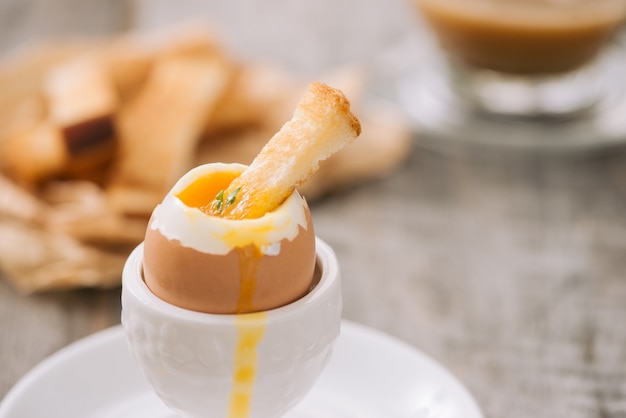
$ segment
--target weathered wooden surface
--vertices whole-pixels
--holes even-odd
[[[335,247],[344,275],[345,317],[396,335],[434,357],[458,376],[475,396],[488,417],[625,417],[626,409],[626,153],[576,158],[481,158],[477,156],[444,156],[415,147],[408,162],[391,176],[325,200],[312,207],[318,235]],[[218,2],[185,1],[87,2],[60,0],[53,2],[4,0],[0,6],[0,42],[4,51],[30,37],[59,33],[109,33],[128,27],[146,28],[190,15],[195,9],[209,10],[238,54],[277,60],[293,70],[312,73],[351,61],[370,66],[381,79],[411,61],[398,51],[413,45],[410,13],[400,1],[291,2],[287,0]],[[0,280],[0,398],[30,368],[57,349],[81,337],[119,322],[119,291],[81,291],[25,297],[19,295],[5,282]],[[285,27],[276,22],[293,17]]]

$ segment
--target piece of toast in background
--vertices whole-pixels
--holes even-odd
[[[0,61],[0,242],[21,244],[0,250],[0,269],[23,292],[86,286],[118,286],[121,266],[130,249],[142,240],[151,210],[181,174],[197,165],[214,161],[250,163],[272,136],[289,119],[309,81],[284,71],[280,66],[234,60],[221,50],[222,43],[206,28],[184,26],[155,33],[131,33],[104,39],[54,42],[31,46]],[[319,172],[298,189],[310,201],[372,178],[384,176],[400,164],[408,153],[410,133],[395,112],[364,104],[362,94],[367,84],[361,71],[341,70],[314,78],[341,89],[350,100],[364,130],[359,139],[320,164]],[[54,80],[63,79],[69,73],[67,88],[54,90]],[[103,133],[112,119],[112,138]],[[71,91],[91,92],[91,98]]]
[[[120,109],[117,120],[118,146],[118,157],[107,187],[115,207],[123,213],[132,214],[149,214],[171,186],[192,164],[196,147],[208,119],[220,101],[229,83],[231,72],[228,64],[220,57],[169,57],[156,64],[142,90],[132,101]],[[134,192],[143,199],[128,200],[128,195]]]

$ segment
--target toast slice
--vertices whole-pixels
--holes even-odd
[[[135,193],[154,197],[145,201],[147,205],[153,207],[191,164],[195,148],[207,119],[218,104],[227,86],[231,72],[227,63],[216,57],[172,57],[161,61],[155,67],[145,86],[132,102],[120,110],[117,120],[119,155],[109,187],[113,202],[121,212],[131,214],[136,210],[131,207],[123,207],[125,200],[119,196]]]
[[[44,82],[44,92],[49,108],[49,118],[62,132],[70,154],[77,155],[113,138],[113,117],[118,105],[118,98],[112,82],[100,60],[95,55],[86,55],[59,65],[50,72]]]
[[[213,214],[233,219],[257,218],[276,208],[317,170],[320,161],[324,160],[358,137],[361,131],[360,123],[350,110],[350,103],[341,91],[320,83],[316,82],[311,84],[297,106],[292,118],[270,139],[247,169],[238,177],[232,181],[228,188],[220,195],[227,198],[225,203],[214,205]]]

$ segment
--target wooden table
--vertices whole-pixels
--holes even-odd
[[[615,152],[590,156],[565,157],[508,156],[486,158],[472,154],[450,157],[415,146],[407,162],[390,176],[321,201],[312,207],[317,233],[336,250],[344,275],[345,317],[406,340],[450,369],[471,390],[488,417],[626,417],[626,188],[626,154]],[[253,58],[268,57],[295,71],[312,73],[350,62],[370,66],[381,79],[394,69],[390,57],[405,56],[397,51],[416,45],[413,16],[405,3],[355,0],[302,2],[279,0],[270,3],[239,0],[235,2],[166,1],[104,2],[13,0],[0,4],[0,45],[5,51],[26,39],[69,33],[100,34],[131,28],[143,28],[189,16],[197,9],[217,22],[236,52]],[[5,281],[0,281],[0,397],[27,371],[52,352],[88,334],[119,323],[120,291],[81,290],[64,293],[22,297]]]

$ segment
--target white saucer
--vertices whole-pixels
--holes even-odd
[[[483,418],[481,411],[467,390],[445,369],[428,357],[407,344],[379,332],[348,321],[342,321],[342,330],[329,365],[312,391],[287,417],[292,418],[461,418]],[[18,382],[0,404],[0,418],[28,418],[44,416],[48,418],[140,418],[176,418],[152,392],[130,355],[122,328],[117,326],[83,339],[61,350],[39,364]]]

